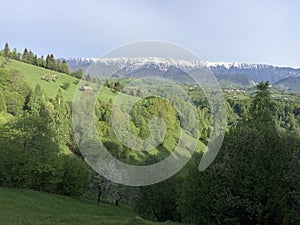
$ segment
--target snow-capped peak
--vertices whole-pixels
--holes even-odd
[[[129,76],[132,72],[150,68],[158,69],[164,73],[173,67],[181,70],[184,72],[189,72],[195,69],[208,69],[216,75],[233,74],[242,74],[250,76],[255,82],[265,81],[267,80],[273,83],[284,78],[292,76],[295,77],[300,77],[300,69],[296,69],[287,67],[280,67],[264,64],[236,63],[238,62],[213,62],[198,60],[191,61],[187,60],[167,58],[149,57],[138,57],[134,58],[124,57],[120,57],[116,58],[74,58],[66,60],[72,70],[85,69],[90,65],[94,63],[98,64],[99,63],[104,65],[115,66]]]
[[[213,62],[198,60],[188,61],[190,60],[176,59],[169,58],[147,57],[139,57],[131,58],[127,57],[105,58],[87,58],[81,57],[83,58],[71,58],[66,61],[72,62],[76,64],[87,63],[103,63],[109,65],[113,65],[117,66],[121,68],[133,66],[150,65],[155,65],[164,71],[167,67],[172,66],[183,69],[189,69],[206,67],[210,68],[215,67],[223,67],[229,70],[231,67],[240,68],[257,68],[255,69],[266,67],[273,67],[265,64],[251,64],[247,63],[227,62]]]

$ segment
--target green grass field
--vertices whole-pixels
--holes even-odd
[[[142,224],[149,225],[162,224],[144,220],[139,217],[126,205],[116,206],[104,203],[98,205],[95,203],[69,198],[64,196],[27,190],[18,190],[14,189],[0,188],[0,224],[3,225],[69,225],[112,225],[125,224],[129,225]],[[163,224],[176,224],[167,222]]]
[[[50,70],[32,65],[24,63],[11,59],[9,59],[9,63],[5,64],[5,68],[9,70],[15,69],[19,71],[24,75],[27,82],[31,88],[34,88],[38,83],[49,98],[54,98],[57,94],[59,89],[61,89],[63,93],[65,101],[73,101],[74,95],[76,91],[81,87],[74,83],[77,79],[68,75],[60,73]],[[103,101],[107,101],[112,98],[116,95],[111,89],[104,87],[101,91],[99,96]],[[40,79],[45,75],[58,75],[56,82],[50,81],[50,82]],[[61,87],[64,82],[69,82],[70,86],[66,91]],[[0,65],[5,61],[4,57],[0,57]]]

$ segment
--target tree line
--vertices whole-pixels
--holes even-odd
[[[101,83],[100,79],[96,77],[94,77],[89,74],[85,74],[82,70],[83,69],[79,69],[75,71],[71,71],[68,64],[67,64],[66,60],[55,59],[54,55],[52,53],[48,54],[45,58],[42,54],[39,58],[32,50],[25,48],[24,47],[23,53],[18,52],[17,48],[13,48],[13,50],[11,50],[8,43],[5,43],[4,49],[0,50],[0,56],[6,57],[5,58],[5,63],[8,63],[10,58],[11,59],[15,60],[36,66],[51,70],[69,75],[78,79],[80,79],[95,83]]]
[[[63,73],[70,74],[70,70],[68,65],[65,60],[60,60],[55,58],[53,54],[49,54],[44,58],[43,54],[39,58],[35,53],[30,50],[26,48],[24,48],[23,53],[18,52],[16,48],[13,48],[13,50],[11,50],[8,43],[6,43],[3,50],[1,50],[1,55],[7,59],[5,60],[12,59],[26,63],[37,66],[52,70]]]

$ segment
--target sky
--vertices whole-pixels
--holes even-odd
[[[16,47],[20,52],[26,47],[39,55],[43,54],[54,53],[56,58],[83,57],[101,57],[112,49],[127,43],[146,40],[166,41],[180,45],[194,52],[203,60],[229,62],[260,63],[300,68],[300,1],[294,0],[196,0],[100,0],[54,0],[50,1],[36,0],[0,0],[1,9],[0,18],[0,46],[8,42],[11,48]]]

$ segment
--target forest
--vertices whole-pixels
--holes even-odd
[[[186,166],[174,176],[162,182],[147,186],[131,187],[114,183],[101,176],[91,169],[85,161],[76,143],[71,123],[72,115],[72,101],[65,99],[66,92],[70,93],[72,89],[61,87],[51,90],[57,93],[53,97],[43,90],[39,83],[32,85],[22,70],[9,67],[15,60],[36,67],[62,73],[74,79],[74,87],[84,75],[82,71],[71,72],[65,61],[55,60],[53,54],[49,54],[46,58],[38,57],[30,50],[24,49],[23,55],[15,49],[11,51],[7,43],[1,52],[0,89],[0,187],[35,190],[78,198],[98,204],[109,203],[113,205],[126,204],[142,217],[149,220],[161,222],[170,221],[186,224],[292,224],[300,224],[300,110],[299,93],[282,92],[270,86],[268,82],[261,82],[252,90],[248,90],[236,97],[224,92],[226,109],[227,125],[225,138],[217,158],[205,171],[199,172],[198,166],[213,128],[209,105],[202,90],[181,83],[182,88],[186,90],[196,107],[200,128],[195,133],[199,136],[196,152]],[[180,130],[185,122],[179,120],[178,114],[173,106],[162,98],[150,97],[140,101],[131,109],[130,128],[135,136],[145,139],[150,136],[149,121],[158,115],[165,120],[167,128],[166,136],[161,145],[149,152],[137,152],[123,145],[117,138],[111,126],[112,105],[114,98],[123,88],[128,81],[124,79],[116,79],[105,81],[89,77],[86,81],[90,86],[102,84],[111,95],[96,99],[94,115],[97,131],[102,141],[111,154],[121,161],[135,165],[147,165],[160,161],[172,152],[177,143]],[[122,93],[132,97],[139,97],[142,90],[135,90]],[[39,77],[38,81],[47,86],[53,85]]]

